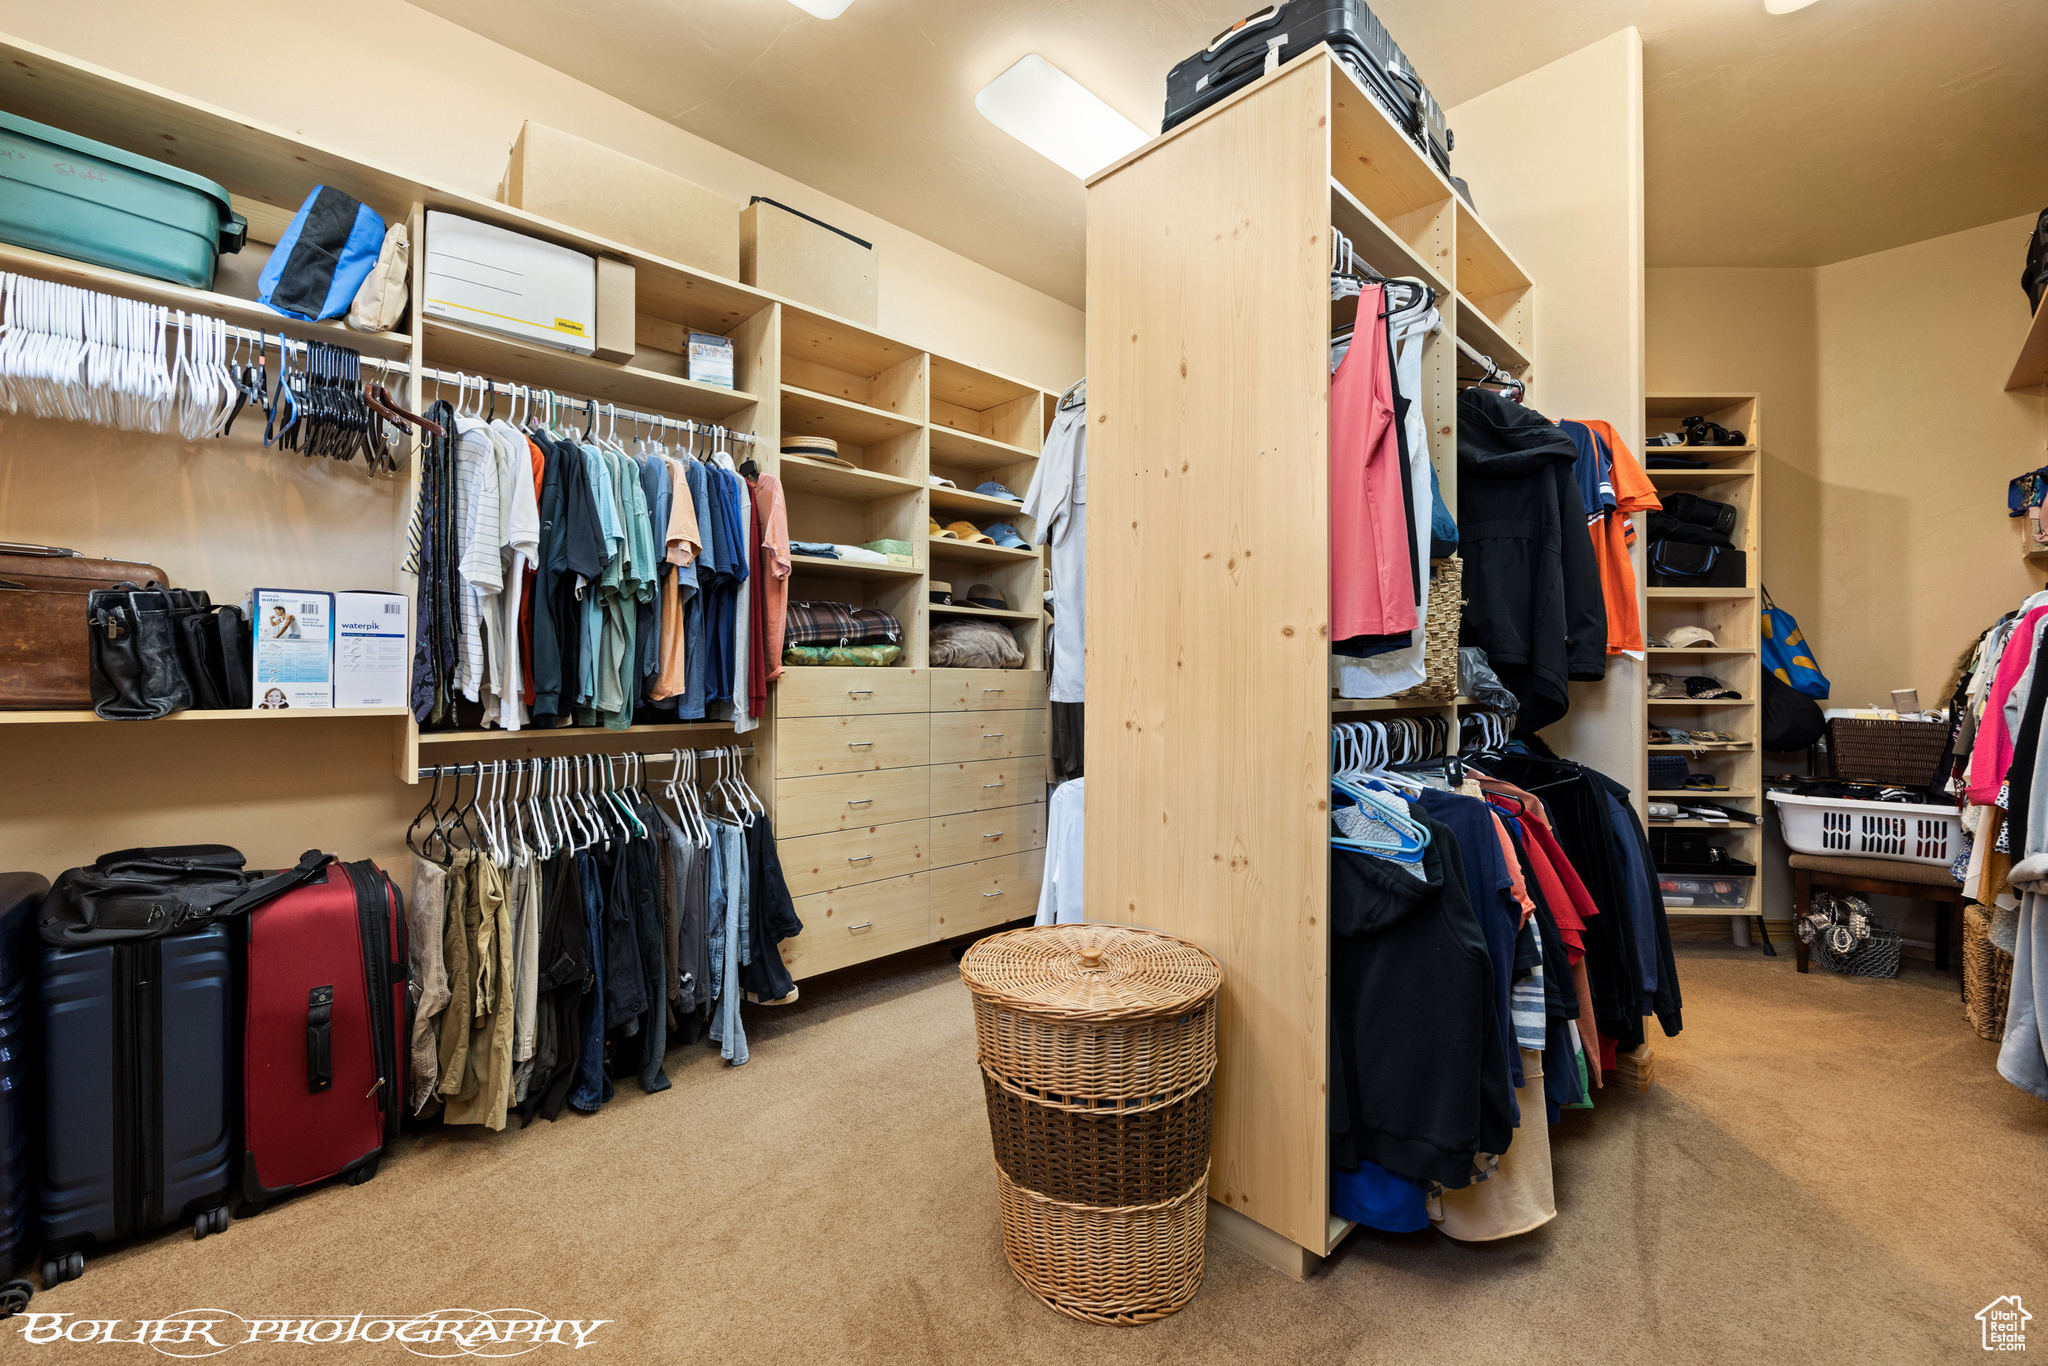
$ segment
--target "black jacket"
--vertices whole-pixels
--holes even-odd
[[[1538,412],[1476,387],[1460,394],[1458,433],[1458,514],[1465,600],[1461,644],[1484,648],[1491,664],[1522,703],[1518,729],[1533,733],[1561,718],[1569,707],[1568,681],[1604,679],[1607,634],[1604,597],[1575,472],[1577,449],[1569,434]]]
[[[1486,942],[1468,899],[1456,836],[1417,808],[1414,816],[1430,830],[1422,880],[1384,860],[1340,848],[1332,848],[1331,955],[1330,1161],[1340,1170],[1353,1170],[1365,1159],[1403,1177],[1459,1188],[1472,1182],[1474,1154],[1505,1152],[1514,1132],[1514,1095],[1496,1013],[1492,968]]]

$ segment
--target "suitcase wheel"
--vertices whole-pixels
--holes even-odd
[[[65,1282],[78,1279],[83,1273],[84,1259],[82,1253],[74,1252],[65,1256],[46,1261],[42,1264],[42,1275],[45,1291]]]
[[[345,1179],[347,1186],[358,1186],[365,1183],[374,1178],[377,1172],[377,1162],[369,1162],[349,1172]]]
[[[16,1279],[0,1284],[0,1319],[8,1318],[26,1309],[33,1295],[33,1285],[25,1279]]]
[[[202,1239],[210,1234],[224,1232],[229,1225],[230,1215],[225,1207],[221,1207],[202,1212],[195,1217],[194,1226],[194,1239]]]

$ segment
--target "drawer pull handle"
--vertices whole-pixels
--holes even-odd
[[[997,788],[1005,787],[1006,783],[1002,781],[982,785],[984,789]]]
[[[869,798],[863,799],[848,799],[846,804],[851,805],[861,805],[872,804],[875,799]]]
[[[871,928],[873,924],[872,920],[853,925],[847,927],[850,932]]]
[[[996,891],[986,892],[982,894],[984,899],[999,897],[1005,894],[1001,889]]]
[[[985,740],[999,739],[1004,738],[1004,733],[984,733],[982,737]]]
[[[850,697],[855,696],[873,696],[874,689],[848,689],[848,694]]]
[[[851,862],[871,861],[874,857],[871,853],[859,856],[848,856],[847,861]]]
[[[1005,832],[984,833],[981,837],[984,840],[993,840],[1002,838]]]
[[[866,742],[847,742],[847,747],[852,748],[872,748],[875,742],[868,741]]]
[[[994,693],[999,694],[1007,690],[1000,687],[983,688],[984,694]]]

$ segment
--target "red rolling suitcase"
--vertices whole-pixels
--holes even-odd
[[[385,1144],[397,1134],[410,1036],[407,942],[401,893],[374,862],[330,863],[322,876],[259,909],[249,917],[244,1026],[244,1148],[241,1194],[246,1206],[257,1208],[310,1184],[341,1175],[353,1186],[373,1177]]]

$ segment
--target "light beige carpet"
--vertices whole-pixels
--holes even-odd
[[[806,986],[796,1008],[747,1011],[754,1061],[733,1070],[699,1047],[672,1053],[673,1091],[649,1097],[630,1081],[602,1113],[500,1134],[440,1130],[410,1142],[368,1186],[314,1192],[199,1243],[178,1234],[89,1260],[84,1279],[38,1295],[33,1310],[130,1321],[204,1305],[254,1317],[520,1307],[559,1318],[610,1320],[582,1351],[543,1347],[521,1360],[757,1363],[1388,1362],[1618,1363],[1937,1362],[1982,1360],[1976,1312],[1999,1295],[2021,1294],[2048,1344],[2048,1112],[1995,1075],[1994,1048],[1966,1030],[1952,979],[1912,963],[1896,983],[1795,976],[1790,960],[1725,947],[1682,945],[1687,1032],[1656,1045],[1658,1086],[1647,1096],[1606,1094],[1553,1131],[1559,1218],[1538,1233],[1495,1246],[1460,1246],[1436,1234],[1356,1233],[1308,1283],[1289,1282],[1225,1244],[1212,1243],[1204,1290],[1179,1316],[1141,1329],[1092,1328],[1046,1310],[1015,1284],[1003,1261],[968,997],[941,950]],[[26,1346],[9,1324],[0,1333],[5,1361],[158,1361],[146,1346]],[[409,1361],[402,1347],[240,1346],[218,1360]]]

